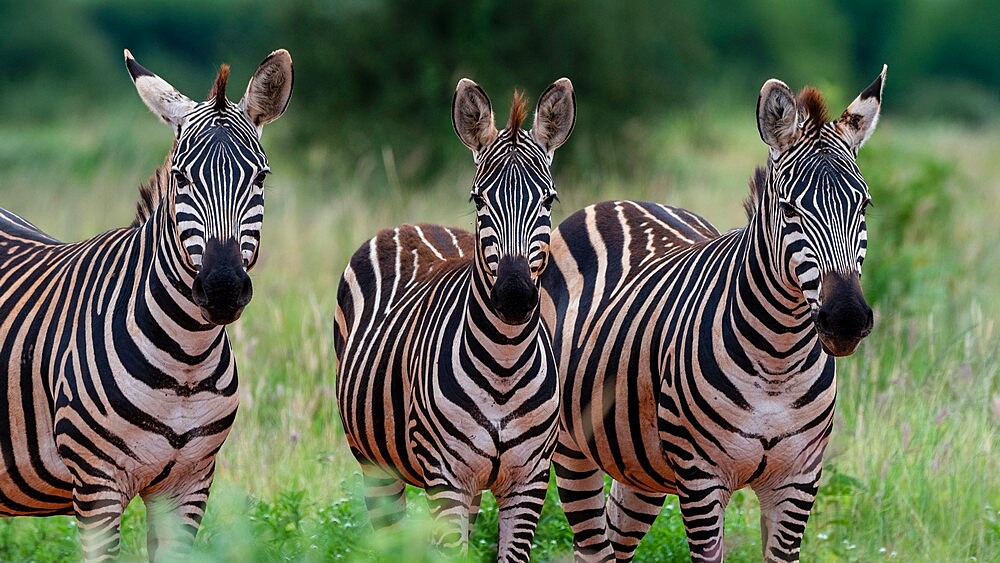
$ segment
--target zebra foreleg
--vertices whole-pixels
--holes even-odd
[[[563,509],[574,535],[574,555],[576,560],[589,561],[615,561],[615,556],[608,535],[605,507],[604,484],[604,474],[599,467],[570,445],[564,443],[564,432],[560,432],[560,438],[552,459],[556,474],[556,481]]]
[[[426,491],[430,512],[435,521],[433,543],[444,552],[449,555],[458,555],[464,557],[468,551],[468,546],[470,515],[470,507],[473,496],[470,492],[462,491],[449,483],[437,479],[433,481],[429,480]]]
[[[73,492],[73,505],[79,529],[85,562],[116,560],[120,547],[120,525],[123,512],[128,500],[114,482],[76,483]]]
[[[200,480],[190,484],[185,492],[148,491],[141,493],[147,512],[147,549],[150,561],[173,560],[183,560],[188,556],[201,524],[207,504],[212,476],[210,474],[206,480]]]
[[[395,525],[404,517],[406,508],[405,482],[371,465],[362,465],[366,504],[373,529],[378,530]]]
[[[470,505],[469,520],[469,535],[471,536],[474,530],[474,526],[477,519],[481,504],[482,498],[482,490],[481,492],[476,493]]]
[[[499,523],[498,561],[511,562],[528,562],[531,549],[532,542],[545,499],[549,477],[549,468],[547,462],[535,475],[535,476],[515,490],[499,494],[497,500],[499,513],[498,517]]]
[[[708,474],[692,468],[684,472],[698,475],[697,479],[679,481],[678,496],[692,560],[694,562],[722,561],[724,557],[723,531],[725,510],[731,495],[729,488]]]
[[[666,496],[665,494],[639,492],[615,480],[612,485],[606,508],[608,523],[609,537],[618,561],[631,561],[637,547],[659,514]]]
[[[797,481],[788,482],[776,487],[757,491],[761,509],[761,528],[763,555],[764,561],[798,561],[800,547],[806,524],[818,489],[819,471],[812,475],[802,475]]]

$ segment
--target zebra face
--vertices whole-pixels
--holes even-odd
[[[860,284],[861,270],[867,247],[865,212],[871,201],[869,190],[855,162],[857,151],[874,130],[878,118],[885,73],[884,68],[882,74],[858,96],[837,121],[829,122],[823,100],[815,90],[807,89],[796,99],[784,84],[774,80],[765,83],[758,106],[758,123],[763,140],[772,147],[761,205],[771,223],[776,256],[783,256],[785,280],[801,292],[809,308],[821,346],[829,355],[842,356],[852,354],[860,342],[873,328],[873,313],[866,301]]]
[[[551,207],[557,196],[550,170],[553,153],[569,136],[575,123],[575,99],[571,82],[564,78],[551,85],[540,97],[531,132],[520,129],[526,113],[524,98],[516,92],[507,128],[499,131],[495,127],[491,105],[484,91],[472,81],[465,79],[459,82],[453,105],[453,124],[459,137],[472,150],[477,169],[470,198],[475,205],[477,242],[476,267],[490,294],[489,304],[500,320],[507,324],[518,325],[528,322],[537,311],[539,295],[539,278],[548,263]]]
[[[286,50],[272,52],[260,65],[250,81],[243,99],[236,105],[227,99],[225,93],[229,70],[226,64],[221,68],[207,102],[193,102],[178,92],[165,81],[139,65],[126,50],[126,64],[141,97],[150,109],[174,128],[176,139],[170,162],[172,178],[168,197],[172,198],[174,223],[184,265],[194,272],[190,297],[208,323],[220,325],[236,321],[252,297],[252,285],[248,272],[256,263],[264,212],[264,178],[270,172],[260,139],[263,126],[281,116],[289,101],[293,79],[291,59]]]

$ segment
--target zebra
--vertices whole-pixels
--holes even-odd
[[[238,405],[236,364],[224,326],[238,319],[253,295],[248,271],[256,264],[264,208],[263,181],[270,168],[259,140],[263,126],[277,119],[287,107],[293,83],[292,59],[286,50],[273,51],[257,68],[240,103],[234,104],[225,98],[229,67],[222,64],[207,102],[191,101],[124,51],[126,68],[143,102],[175,132],[173,147],[147,184],[141,186],[134,223],[77,243],[61,243],[10,211],[0,209],[0,367],[5,373],[0,379],[0,516],[75,515],[86,560],[114,559],[119,551],[121,512],[138,493],[147,506],[149,558],[186,553],[196,534],[205,510],[218,452],[233,423]]]
[[[762,86],[757,106],[758,132],[770,150],[766,167],[756,170],[746,204],[749,226],[722,234],[700,216],[679,208],[647,202],[611,201],[592,205],[568,217],[551,235],[551,264],[542,279],[542,318],[552,335],[561,382],[560,439],[553,457],[559,494],[574,535],[574,554],[583,560],[628,560],[660,511],[666,494],[677,494],[693,561],[722,560],[724,511],[733,491],[749,485],[760,499],[763,553],[766,560],[797,561],[805,525],[818,489],[824,451],[832,427],[836,392],[834,356],[849,356],[873,328],[873,314],[862,293],[859,276],[867,245],[865,211],[872,199],[855,160],[858,151],[877,125],[886,67],[835,122],[828,119],[820,92],[808,87],[796,97],[782,81],[771,79]],[[608,500],[604,494],[604,473],[613,478]]]
[[[538,318],[538,279],[548,263],[551,206],[557,195],[550,170],[554,151],[566,141],[575,125],[576,103],[571,81],[563,77],[547,88],[538,101],[531,131],[522,131],[526,100],[516,91],[506,129],[497,131],[489,98],[475,82],[462,78],[453,97],[453,128],[473,154],[476,170],[470,197],[476,208],[476,233],[437,225],[409,224],[382,230],[354,253],[339,284],[335,322],[335,349],[339,367],[336,386],[338,408],[350,449],[361,466],[372,524],[377,530],[398,522],[405,511],[404,483],[426,489],[431,515],[441,524],[433,535],[435,545],[448,551],[465,551],[483,489],[492,490],[499,507],[499,559],[527,561],[548,484],[550,458],[557,438],[557,376],[549,338]]]

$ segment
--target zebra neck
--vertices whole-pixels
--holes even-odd
[[[493,311],[489,304],[491,300],[489,286],[486,281],[486,273],[482,272],[476,259],[477,266],[472,277],[472,286],[467,303],[462,340],[464,350],[468,352],[468,357],[477,364],[477,370],[485,374],[490,374],[503,378],[509,378],[523,374],[532,364],[537,348],[537,339],[539,327],[539,311],[537,307],[527,322],[521,325],[510,325],[501,320]]]
[[[141,228],[145,242],[143,249],[151,255],[148,268],[141,277],[141,285],[132,306],[130,324],[134,323],[137,339],[143,342],[148,360],[168,373],[179,373],[206,362],[218,363],[221,345],[225,340],[224,327],[208,324],[193,301],[191,291],[196,272],[188,262],[178,235],[171,198],[167,196]]]
[[[819,342],[810,313],[810,309],[801,291],[788,282],[782,261],[773,255],[769,234],[763,226],[768,223],[757,216],[741,235],[741,242],[737,247],[741,255],[736,264],[734,280],[734,290],[727,301],[727,318],[730,324],[730,334],[746,352],[747,357],[758,369],[774,374],[784,373],[804,366],[820,349]]]

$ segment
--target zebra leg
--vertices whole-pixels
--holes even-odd
[[[608,537],[604,491],[604,475],[600,468],[564,439],[565,432],[560,432],[560,437],[552,461],[555,471],[558,490],[563,509],[574,535],[574,555],[577,560],[586,561],[614,561],[615,555]]]
[[[549,476],[548,462],[526,483],[514,490],[500,494],[497,498],[499,515],[498,561],[511,562],[529,562],[532,542],[547,492]]]
[[[73,490],[73,504],[80,534],[85,561],[103,561],[116,559],[120,548],[120,525],[123,512],[129,500],[120,490],[116,483],[109,481],[104,481],[97,483],[76,483]]]
[[[610,541],[614,549],[617,561],[631,561],[636,548],[656,519],[662,507],[666,494],[646,493],[635,490],[615,480],[612,485],[606,509]]]
[[[405,483],[396,477],[373,465],[363,465],[362,470],[365,489],[365,500],[373,529],[378,530],[395,525],[404,517],[406,508]]]
[[[473,532],[475,523],[480,509],[482,498],[482,490],[474,495],[470,505],[469,522],[469,534],[471,538]]]
[[[819,471],[814,474],[798,476],[797,480],[788,481],[777,487],[756,491],[760,502],[761,512],[761,526],[763,557],[764,561],[798,561],[800,547],[806,524],[818,490]]]
[[[426,493],[431,515],[435,521],[433,543],[444,552],[450,555],[459,555],[463,557],[467,554],[469,533],[470,509],[472,494],[461,490],[442,479],[427,482]]]
[[[731,495],[730,489],[706,473],[701,473],[696,468],[688,471],[703,474],[695,481],[679,482],[678,495],[691,556],[693,562],[712,561],[722,561],[724,557],[723,531],[725,511]]]
[[[214,462],[209,469],[209,474],[189,484],[180,492],[162,490],[158,491],[144,491],[141,495],[147,511],[147,550],[150,561],[173,560],[185,560],[190,552],[204,516],[214,471]]]

